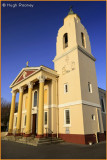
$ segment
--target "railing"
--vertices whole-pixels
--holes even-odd
[[[48,134],[51,134],[51,142],[52,144],[53,136],[53,131],[51,129],[47,128],[45,128],[46,130],[46,137],[49,137]]]

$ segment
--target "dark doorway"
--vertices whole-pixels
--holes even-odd
[[[33,114],[33,118],[32,129],[32,134],[36,135],[36,120],[37,114]]]

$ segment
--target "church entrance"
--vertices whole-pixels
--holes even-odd
[[[37,114],[33,114],[32,129],[32,134],[36,135],[36,124],[37,118]]]

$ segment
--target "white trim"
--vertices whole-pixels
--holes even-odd
[[[52,108],[56,108],[58,106],[55,104],[51,104],[53,105],[44,105],[44,109]]]
[[[33,96],[32,101],[32,109],[36,109],[34,108],[38,107],[38,97],[39,97],[38,93],[38,89],[34,89],[36,90],[33,90],[32,96],[33,94],[32,98]],[[34,95],[36,91],[37,93],[37,106],[34,106]]]
[[[77,45],[71,49],[67,52],[63,54],[57,58],[55,57],[53,61],[54,62],[63,57],[69,53],[74,51],[76,49],[80,50],[81,52],[90,58],[94,61],[96,61],[96,60],[92,54],[87,52],[86,50],[78,45]]]
[[[11,89],[12,85],[15,86],[13,84],[20,76],[23,71],[36,70],[34,71],[39,70],[40,70],[40,67],[27,67],[29,68],[25,67],[27,68],[23,68],[19,73],[15,79],[10,86]],[[17,82],[17,84],[18,84],[18,83]]]
[[[54,62],[63,57],[69,53],[75,50],[76,48],[77,50],[77,46],[74,47],[67,52],[63,54],[57,58],[55,57],[53,61]]]
[[[23,111],[22,112],[22,113],[26,113],[28,111],[25,110]]]
[[[88,82],[88,92],[91,93],[92,93],[92,86],[91,82]]]
[[[12,95],[12,96],[16,96],[16,93],[18,93],[14,90],[11,91]]]
[[[32,108],[31,114],[37,114],[38,110],[38,108],[36,107],[34,108]]]
[[[70,109],[64,109],[64,123],[63,127],[70,127],[71,126],[71,122],[70,113]],[[65,111],[68,110],[69,110],[69,112],[70,124],[66,124],[66,118]]]
[[[33,88],[33,82],[29,82],[27,85],[28,85],[28,88]]]
[[[32,76],[36,73],[37,73],[42,70],[52,74],[53,75],[58,76],[56,77],[60,76],[56,73],[57,71],[51,69],[44,66],[39,66],[41,67],[33,67],[23,68],[15,79],[9,87],[12,88],[25,80]],[[34,70],[34,72],[20,81],[18,83],[17,81],[20,76],[21,75],[23,71],[29,71],[30,70]],[[45,78],[47,78],[46,76]],[[51,72],[51,70],[52,70],[52,71]],[[16,82],[16,83],[15,84],[15,82]]]
[[[86,104],[92,106],[101,108],[100,104],[98,104],[86,101],[82,100],[82,104]]]
[[[101,108],[100,104],[98,104],[86,101],[82,100],[77,100],[79,101],[68,102],[70,103],[59,104],[58,107],[64,107],[68,106],[81,104],[85,104],[96,107],[100,107]]]
[[[45,79],[48,77],[46,77],[42,75],[43,76],[40,76],[38,77],[39,81],[39,83],[45,82]]]
[[[15,129],[17,126],[17,115],[15,118]]]
[[[90,58],[94,61],[96,61],[96,60],[92,54],[87,52],[86,50],[78,45],[77,48],[78,49],[84,54]]]
[[[25,129],[26,126],[25,121],[25,118],[27,121],[27,115],[25,113],[24,118],[24,122],[23,120],[24,123],[23,125]]]
[[[22,93],[24,89],[23,88],[23,87],[19,87],[19,94],[21,91]]]
[[[40,66],[40,68],[44,71],[52,74],[56,76],[60,76],[59,75],[56,70],[51,69],[44,66]]]
[[[44,105],[44,109],[55,108],[58,106],[55,104],[51,104],[53,105]],[[37,113],[38,107],[32,107],[32,114]],[[21,112],[23,113],[22,114],[26,113],[28,111],[25,110]],[[19,113],[17,112],[15,113],[13,114],[16,115]]]
[[[96,118],[95,114],[92,114],[92,119],[93,121],[97,119]]]
[[[69,93],[68,92],[68,82],[66,83],[64,83],[64,95],[65,94]],[[67,86],[67,93],[66,91],[66,87],[65,86]]]

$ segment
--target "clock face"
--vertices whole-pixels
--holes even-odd
[[[64,75],[74,70],[75,70],[75,62],[70,60],[68,54],[65,58],[65,64],[62,68],[62,74]]]

